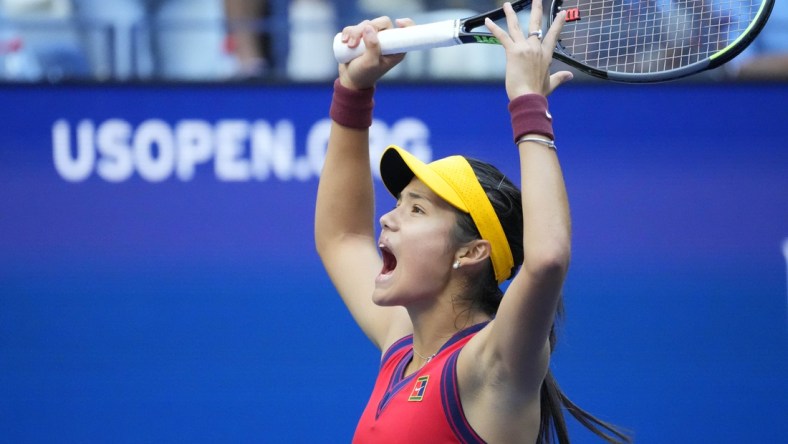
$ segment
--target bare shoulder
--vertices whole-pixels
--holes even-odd
[[[535,443],[539,431],[540,417],[540,403],[539,390],[533,390],[530,384],[523,384],[517,379],[529,377],[514,373],[504,365],[502,361],[494,356],[495,352],[489,346],[489,337],[494,321],[492,321],[468,342],[461,352],[457,362],[457,376],[463,412],[470,425],[487,442]]]

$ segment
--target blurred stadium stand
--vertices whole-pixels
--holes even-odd
[[[420,23],[467,15],[477,10],[492,8],[497,2],[438,1],[420,0],[398,1],[342,0],[250,0],[265,4],[265,15],[256,17],[232,18],[222,12],[216,20],[176,19],[143,19],[136,22],[126,31],[105,20],[88,19],[85,14],[77,14],[79,0],[0,0],[0,81],[12,82],[111,81],[250,81],[300,82],[327,81],[335,76],[336,68],[330,48],[333,35],[345,25],[379,15],[410,16]],[[499,48],[479,45],[474,47],[450,48],[414,53],[386,79],[394,80],[490,80],[502,78],[504,61]],[[694,81],[741,79],[788,80],[788,68],[780,58],[788,53],[788,20],[782,11],[786,8],[778,1],[772,19],[763,34],[750,49],[726,67],[694,77]],[[170,45],[183,45],[196,40],[195,33],[217,33],[221,34],[213,48],[195,45],[207,68],[190,72],[168,69],[161,56],[169,53],[156,46],[146,52],[152,32],[170,35]],[[260,42],[265,60],[259,70],[251,71],[237,59],[237,41],[230,36],[237,30],[254,33]],[[781,56],[769,55],[769,65],[747,63],[767,51],[773,51],[783,51]],[[168,0],[139,0],[143,3],[160,5]],[[221,8],[224,0],[206,0]],[[756,70],[757,66],[767,66],[767,73]],[[581,74],[576,80],[594,80]],[[479,61],[470,65],[465,62],[470,58]],[[566,69],[557,62],[556,69]]]

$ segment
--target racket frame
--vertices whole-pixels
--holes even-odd
[[[764,0],[755,16],[749,25],[741,35],[726,47],[704,59],[679,68],[651,73],[631,73],[603,70],[585,64],[573,58],[562,44],[560,36],[553,54],[554,58],[585,73],[601,79],[627,83],[653,83],[679,79],[721,66],[731,60],[743,51],[757,36],[765,25],[776,0]],[[562,9],[563,0],[553,0],[548,17],[548,27],[552,25],[556,16]]]
[[[402,28],[393,28],[378,34],[383,54],[392,54],[417,50],[473,43],[492,44],[501,44],[489,31],[485,32],[472,31],[485,25],[486,18],[496,21],[506,17],[502,7],[479,14],[458,20],[449,20]],[[703,59],[688,65],[673,69],[654,72],[642,72],[632,73],[606,70],[591,66],[575,59],[561,42],[560,35],[553,54],[553,58],[594,77],[614,81],[628,83],[652,83],[677,79],[718,67],[729,61],[742,52],[756,37],[765,25],[776,0],[764,0],[752,21],[740,36],[723,49]],[[365,50],[363,41],[355,48],[349,48],[341,42],[341,33],[334,38],[334,53],[338,62],[346,63],[362,54]],[[552,25],[557,14],[561,11],[564,0],[552,0],[547,19],[548,27]],[[532,0],[519,0],[510,3],[515,12],[520,12],[531,5]]]

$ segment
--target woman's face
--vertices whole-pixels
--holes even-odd
[[[402,191],[395,208],[381,217],[380,222],[382,227],[379,243],[384,266],[377,277],[373,299],[376,304],[385,306],[406,305],[416,302],[429,302],[445,288],[451,275],[455,250],[452,240],[452,233],[456,224],[457,210],[434,193],[418,179],[414,178]]]

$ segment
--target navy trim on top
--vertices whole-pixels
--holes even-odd
[[[376,419],[378,418],[391,399],[405,387],[410,385],[418,372],[415,372],[407,376],[403,377],[403,375],[405,368],[412,358],[412,351],[408,351],[403,357],[398,364],[390,379],[387,389],[378,406],[376,413]]]
[[[411,334],[399,340],[392,344],[383,356],[381,363],[381,369],[394,354],[407,347],[412,349],[404,354],[397,364],[390,378],[385,392],[380,402],[376,411],[376,419],[379,417],[385,407],[393,397],[415,377],[415,373],[403,378],[405,368],[412,358],[412,351],[413,335]]]
[[[457,342],[462,339],[481,330],[483,328],[489,323],[489,321],[485,321],[462,330],[456,333],[442,346],[438,352],[439,353]]]
[[[384,354],[381,360],[381,368],[389,358],[395,353],[404,347],[412,345],[413,339],[413,335],[411,334],[400,339],[394,342],[388,349]]]
[[[404,376],[405,369],[412,359],[413,353],[412,345],[413,341],[413,335],[411,334],[395,342],[385,353],[381,363],[381,367],[386,364],[393,355],[404,348],[410,346],[411,350],[404,354],[400,359],[390,378],[387,388],[380,402],[376,411],[376,419],[378,418],[386,406],[393,397],[406,386],[410,384],[419,372],[415,372],[407,376]],[[436,355],[460,340],[468,336],[477,332],[487,325],[489,321],[471,326],[458,332],[451,337],[439,350]]]
[[[456,436],[462,444],[485,444],[485,442],[475,431],[468,422],[462,407],[459,392],[459,387],[457,379],[457,362],[459,354],[462,348],[454,351],[448,359],[442,371],[441,386],[441,399],[444,413],[448,423]]]

